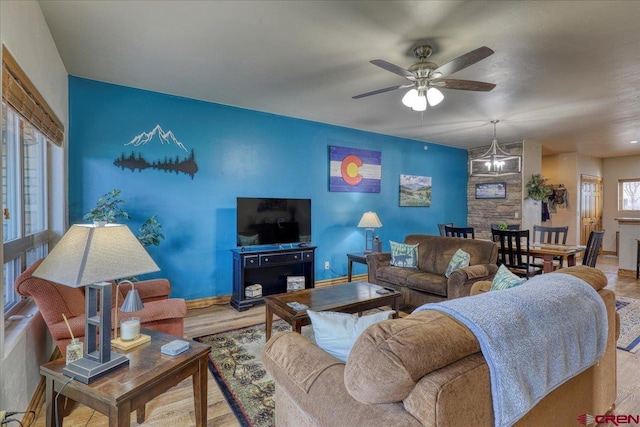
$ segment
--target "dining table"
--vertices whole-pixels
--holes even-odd
[[[543,259],[543,273],[548,273],[553,271],[553,257],[561,256],[566,258],[568,267],[576,265],[576,255],[585,251],[586,247],[581,245],[566,245],[534,242],[530,244],[529,253],[531,256]]]

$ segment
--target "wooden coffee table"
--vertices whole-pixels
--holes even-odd
[[[82,383],[64,375],[61,370],[65,367],[65,359],[61,358],[41,366],[40,373],[46,377],[46,426],[51,427],[57,425],[62,426],[64,396],[91,408],[106,415],[109,420],[109,427],[130,427],[130,415],[132,411],[137,410],[137,424],[143,424],[145,417],[145,404],[187,378],[192,376],[196,426],[201,427],[206,426],[207,416],[207,365],[210,346],[189,340],[190,349],[176,356],[163,355],[160,351],[160,346],[179,338],[156,331],[142,330],[145,334],[151,336],[151,341],[127,352],[119,351],[129,358],[129,365],[120,368],[89,384]],[[56,423],[54,407],[58,393],[58,419]]]
[[[401,293],[393,290],[386,294],[379,294],[375,291],[384,288],[380,286],[361,281],[310,289],[280,294],[272,295],[264,297],[266,318],[266,340],[270,339],[272,330],[273,313],[292,326],[294,332],[300,333],[302,326],[311,324],[306,310],[296,312],[286,303],[297,302],[304,304],[314,311],[332,311],[348,313],[360,313],[367,310],[384,306],[391,306],[395,311],[394,318],[398,318]]]

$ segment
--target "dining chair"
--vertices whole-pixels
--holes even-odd
[[[499,244],[498,259],[498,264],[502,264],[515,274],[522,277],[528,278],[534,275],[541,274],[543,271],[542,267],[531,264],[531,257],[529,253],[529,248],[530,230],[504,230],[492,229],[492,240]]]
[[[452,223],[445,223],[441,224],[438,224],[438,228],[439,230],[440,236],[446,236],[445,226],[453,227],[455,225]]]
[[[591,267],[595,267],[605,231],[603,230],[601,231],[591,231],[589,236],[584,255],[582,260],[582,264]]]
[[[533,230],[533,241],[537,243],[541,243],[561,245],[565,245],[566,243],[568,231],[568,226],[560,227],[550,227],[534,225]],[[552,259],[558,262],[558,266],[554,265],[554,269],[563,267],[564,260],[564,256],[557,256]]]
[[[450,237],[467,238],[475,239],[475,233],[473,227],[452,227],[445,225],[445,235]]]

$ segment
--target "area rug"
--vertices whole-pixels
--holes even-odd
[[[627,297],[616,297],[616,309],[620,316],[621,322],[621,329],[620,336],[617,343],[617,348],[634,353],[640,349],[640,300]]]
[[[242,427],[270,427],[275,425],[274,404],[273,396],[275,389],[274,382],[264,369],[261,357],[261,353],[265,343],[265,323],[193,339],[206,344],[210,345],[212,350],[209,359],[209,366],[214,378]],[[280,331],[292,330],[290,326],[281,319],[273,323],[273,334]],[[313,332],[311,326],[304,326],[301,333],[313,341]]]

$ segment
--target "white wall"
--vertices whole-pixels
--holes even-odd
[[[53,110],[68,131],[68,74],[63,64],[37,1],[5,1],[0,1],[0,40],[7,48]],[[41,317],[38,313],[29,320],[21,321],[19,326],[11,328],[11,337],[0,336],[5,344],[4,354],[0,354],[0,409],[12,411],[24,411],[40,379],[39,366],[48,359],[54,346]],[[49,220],[51,229],[55,236],[61,235],[65,228],[67,199],[66,194],[66,161],[67,157],[66,148],[52,147],[50,151],[50,166],[53,178],[49,183],[49,196],[52,214]],[[66,136],[64,146],[68,146]]]
[[[604,207],[603,216],[603,228],[606,230],[603,242],[603,249],[607,251],[615,251],[615,232],[618,231],[618,224],[615,220],[616,217],[640,217],[640,212],[632,213],[625,212],[622,216],[618,211],[618,179],[640,178],[640,156],[627,156],[629,157],[609,158],[603,160]]]

